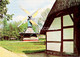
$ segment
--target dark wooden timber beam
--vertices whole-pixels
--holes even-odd
[[[47,50],[47,32],[45,36],[46,36],[46,44],[45,42],[46,46],[46,52]]]
[[[61,41],[47,41],[47,43],[61,43]]]
[[[75,41],[72,39],[65,39],[62,41]]]
[[[80,57],[80,4],[79,7],[75,7],[74,10],[73,17],[74,15],[74,28],[75,36],[74,34],[75,38],[74,37],[75,44],[77,46],[75,46],[77,50],[77,53]]]
[[[56,29],[58,30],[47,30],[47,32],[57,31],[61,31],[61,29]]]
[[[61,16],[61,50],[60,48],[62,54],[63,50],[63,16]]]
[[[63,28],[65,29],[66,28],[73,28],[75,26],[64,26]]]
[[[73,22],[74,24],[74,19],[70,13],[69,15]]]

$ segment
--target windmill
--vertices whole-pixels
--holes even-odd
[[[26,21],[28,23],[28,27],[26,31],[25,29],[25,33],[35,33],[32,27],[34,24],[34,26],[38,26],[39,25],[35,22],[34,21],[34,20],[38,13],[39,9],[32,14],[30,14],[30,12],[21,7],[20,7],[26,14],[27,12],[28,18],[26,17],[23,19],[21,24],[19,25],[18,26],[18,27],[24,23]]]
[[[23,19],[21,24],[19,25],[18,26],[18,27],[24,23],[26,21],[28,24],[27,30],[25,30],[25,33],[20,33],[21,37],[23,41],[38,41],[37,35],[39,34],[37,33],[35,33],[32,27],[34,24],[34,26],[38,26],[38,24],[37,23],[33,21],[36,16],[37,16],[39,9],[37,11],[30,15],[30,12],[21,7],[20,7],[26,14],[27,12],[28,18],[26,17]],[[31,38],[31,37],[35,37],[36,38]]]

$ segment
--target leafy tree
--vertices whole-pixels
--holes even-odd
[[[6,5],[9,4],[9,0],[0,0],[0,19],[3,18],[3,15],[6,15],[7,11],[7,9]]]
[[[36,25],[32,25],[32,28],[34,32],[38,33],[39,31],[39,27]]]
[[[19,33],[16,23],[10,23],[9,26],[9,32],[11,32],[9,35],[10,38],[17,38],[18,35],[19,37]]]
[[[48,7],[46,10],[41,13],[42,19],[44,21],[45,21],[50,10]]]
[[[5,14],[7,15],[3,17],[7,19],[7,21],[12,20],[12,18],[14,14],[10,15],[11,14]]]
[[[8,23],[6,19],[4,19],[3,22],[4,26],[3,27],[2,36],[4,37],[8,36],[6,37],[13,38],[18,38],[20,30],[20,28],[16,27],[19,25],[18,22]]]
[[[12,15],[6,14],[8,9],[7,9],[6,5],[9,4],[9,0],[0,0],[0,19],[4,18],[3,19],[3,20],[0,21],[0,24],[3,24],[3,29],[0,30],[1,31],[2,30],[1,34],[3,37],[8,36],[9,38],[13,37],[17,38],[18,35],[19,37],[19,32],[20,28],[17,27],[18,23],[18,22],[9,23],[6,21],[12,20],[13,14]]]
[[[7,21],[10,21],[8,20],[12,19],[13,13],[12,15],[6,14],[8,15],[4,16],[3,21],[3,32],[2,30],[3,34],[2,32],[3,36],[9,36],[9,29],[10,31],[9,25]]]
[[[8,36],[9,27],[7,22],[6,18],[4,18],[3,23],[3,32],[2,30],[3,36]]]
[[[29,23],[23,23],[19,28],[20,33],[21,32],[25,32],[27,30],[28,24]]]
[[[45,21],[50,10],[48,7],[46,10],[41,13],[41,16],[38,21],[39,26],[42,27],[42,26]]]

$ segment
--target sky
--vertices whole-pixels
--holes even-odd
[[[53,4],[54,4],[55,0],[9,0],[10,2],[11,3],[7,5],[8,10],[7,13],[8,14],[14,14],[13,19],[13,21],[19,21],[23,19],[23,18],[27,16],[27,15],[20,7],[20,6],[27,10],[31,13],[35,12],[36,10],[40,9],[39,12],[40,13],[36,16],[39,17],[41,12],[45,10],[47,8],[52,8]]]

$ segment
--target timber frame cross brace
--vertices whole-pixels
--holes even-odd
[[[73,22],[74,22],[74,19],[70,13],[69,15]]]

